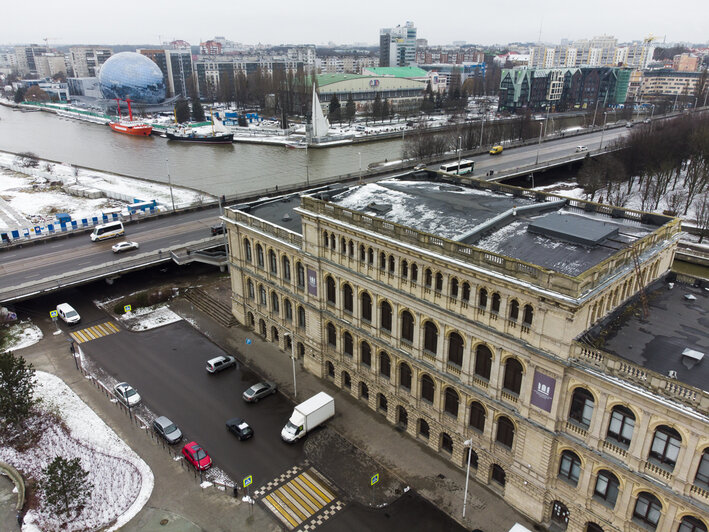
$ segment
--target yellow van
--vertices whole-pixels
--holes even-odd
[[[494,155],[499,154],[503,152],[503,146],[499,145],[496,145],[491,148],[489,152],[490,155]]]

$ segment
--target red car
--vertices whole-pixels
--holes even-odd
[[[212,466],[212,461],[210,457],[202,447],[197,442],[193,441],[185,445],[182,449],[182,455],[198,470],[205,470]]]

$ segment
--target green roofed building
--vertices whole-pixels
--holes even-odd
[[[343,105],[351,97],[355,103],[358,111],[367,111],[379,93],[382,101],[387,100],[395,112],[419,110],[426,86],[426,81],[404,77],[346,74],[323,74],[317,76],[318,91],[321,104],[327,106],[334,94]]]
[[[364,75],[368,75],[382,77],[391,77],[411,79],[426,81],[428,75],[427,71],[421,68],[412,66],[406,66],[402,67],[373,67],[365,68],[361,71]]]

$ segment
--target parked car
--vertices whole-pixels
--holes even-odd
[[[491,148],[489,152],[490,155],[494,155],[499,154],[503,152],[503,146],[499,145],[496,145]]]
[[[68,324],[72,325],[77,323],[81,320],[79,313],[72,307],[67,303],[62,303],[57,305],[56,309],[59,317]]]
[[[212,466],[212,462],[211,458],[205,450],[196,442],[192,441],[184,446],[181,451],[186,460],[192,464],[197,470],[206,470]]]
[[[168,443],[173,444],[179,442],[182,438],[182,434],[180,430],[171,420],[164,416],[160,416],[153,421],[153,427],[156,433],[166,440]]]
[[[223,223],[211,226],[210,228],[212,236],[214,236],[225,233],[225,227]]]
[[[232,356],[223,356],[223,355],[211,359],[207,361],[206,368],[207,372],[212,373],[216,373],[228,368],[236,365],[236,359]]]
[[[418,164],[414,166],[413,170],[416,171],[422,170],[426,170],[427,166],[424,164]]]
[[[583,152],[588,151],[588,150],[587,146],[579,145],[581,146],[577,146],[575,151],[578,152]]]
[[[241,418],[236,417],[236,418],[229,419],[226,423],[227,430],[239,438],[239,440],[243,440],[251,438],[254,434],[253,429],[249,426],[247,422]]]
[[[629,121],[629,122],[626,123],[625,127],[628,128],[632,128],[634,125],[634,123]]]
[[[119,401],[128,407],[132,407],[137,405],[141,402],[141,398],[136,389],[134,388],[126,382],[122,382],[114,385],[114,393]]]
[[[139,245],[137,242],[129,241],[125,241],[116,244],[112,246],[112,250],[114,253],[118,253],[135,249],[139,249]]]
[[[256,384],[247,389],[242,395],[243,400],[247,402],[257,402],[264,397],[277,393],[277,386],[275,383],[268,381],[264,381]]]

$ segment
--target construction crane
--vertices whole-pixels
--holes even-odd
[[[56,38],[44,37],[43,40],[45,42],[45,46],[47,49],[48,52],[49,50],[49,41],[55,41],[58,39]]]
[[[644,38],[643,43],[646,44],[650,44],[658,38],[651,33],[646,37]]]

